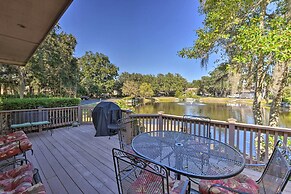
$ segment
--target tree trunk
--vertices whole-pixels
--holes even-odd
[[[279,119],[279,115],[280,109],[283,93],[283,91],[287,83],[289,70],[288,67],[287,62],[283,63],[277,63],[274,69],[273,76],[273,84],[272,88],[273,100],[271,105],[269,121],[269,126],[276,127],[274,126],[278,126]]]
[[[8,91],[7,86],[7,84],[3,84],[3,95],[7,95]]]
[[[260,60],[255,64],[254,65],[254,77],[255,89],[254,93],[253,110],[255,124],[260,125],[264,124],[263,123],[262,118],[262,108],[261,104],[263,99],[262,95],[263,81],[265,77],[265,72],[263,69],[263,57],[260,57]]]
[[[263,123],[262,121],[262,117],[261,106],[262,96],[260,91],[255,91],[254,99],[253,104],[253,111],[255,124],[260,125],[264,124]]]
[[[261,125],[263,124],[262,119],[262,109],[261,105],[263,98],[262,94],[263,90],[263,84],[265,79],[266,71],[267,68],[264,68],[264,59],[265,57],[263,53],[261,53],[257,62],[255,62],[254,67],[255,72],[254,72],[255,92],[253,106],[253,112],[254,116],[255,124]],[[266,1],[262,1],[260,5],[260,29],[263,31],[265,27],[265,23],[264,19],[265,19],[266,10],[268,2]]]
[[[21,99],[24,97],[25,85],[25,80],[24,76],[25,78],[24,68],[20,67],[19,70],[19,76],[20,74],[19,81],[19,95]]]
[[[32,86],[29,86],[29,90],[30,96],[34,95],[34,90]]]

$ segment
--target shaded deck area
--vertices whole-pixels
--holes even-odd
[[[55,129],[53,134],[51,137],[50,132],[32,133],[27,135],[33,144],[34,155],[28,154],[28,159],[39,169],[42,180],[46,188],[47,193],[62,194],[68,193],[72,194],[83,193],[94,194],[92,193],[109,194],[118,193],[116,183],[111,151],[113,147],[117,147],[119,146],[117,137],[94,137],[95,131],[93,125],[81,125],[83,126],[71,128],[73,127]],[[260,173],[247,169],[243,171],[255,179],[259,177]],[[291,184],[289,183],[284,193],[291,193]]]

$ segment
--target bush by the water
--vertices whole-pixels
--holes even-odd
[[[283,98],[283,102],[285,102],[289,104],[291,104],[291,97],[285,97],[287,98]]]
[[[59,107],[67,107],[79,105],[80,101],[80,98],[25,98],[21,99],[17,98],[6,98],[8,99],[4,99],[0,100],[0,110],[10,110],[29,109],[34,109],[40,107],[48,108]]]

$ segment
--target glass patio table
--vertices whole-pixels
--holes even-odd
[[[135,153],[141,156],[163,165],[170,170],[182,175],[195,178],[206,179],[219,179],[232,177],[240,173],[245,168],[245,161],[243,156],[234,148],[226,144],[216,140],[208,138],[175,131],[152,131],[154,132],[143,133],[135,137],[132,142],[132,146]]]

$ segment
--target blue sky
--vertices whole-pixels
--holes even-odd
[[[200,67],[200,61],[180,58],[176,53],[183,48],[192,46],[196,36],[195,31],[202,26],[203,17],[198,12],[198,0],[97,0],[74,0],[60,21],[61,26],[64,31],[72,34],[76,37],[78,42],[75,53],[77,57],[84,55],[86,51],[99,52],[107,55],[112,63],[119,67],[119,73],[126,71],[132,73],[153,74],[164,73],[179,73],[189,81],[194,79],[198,79],[212,70],[214,65],[210,63],[207,70]]]

